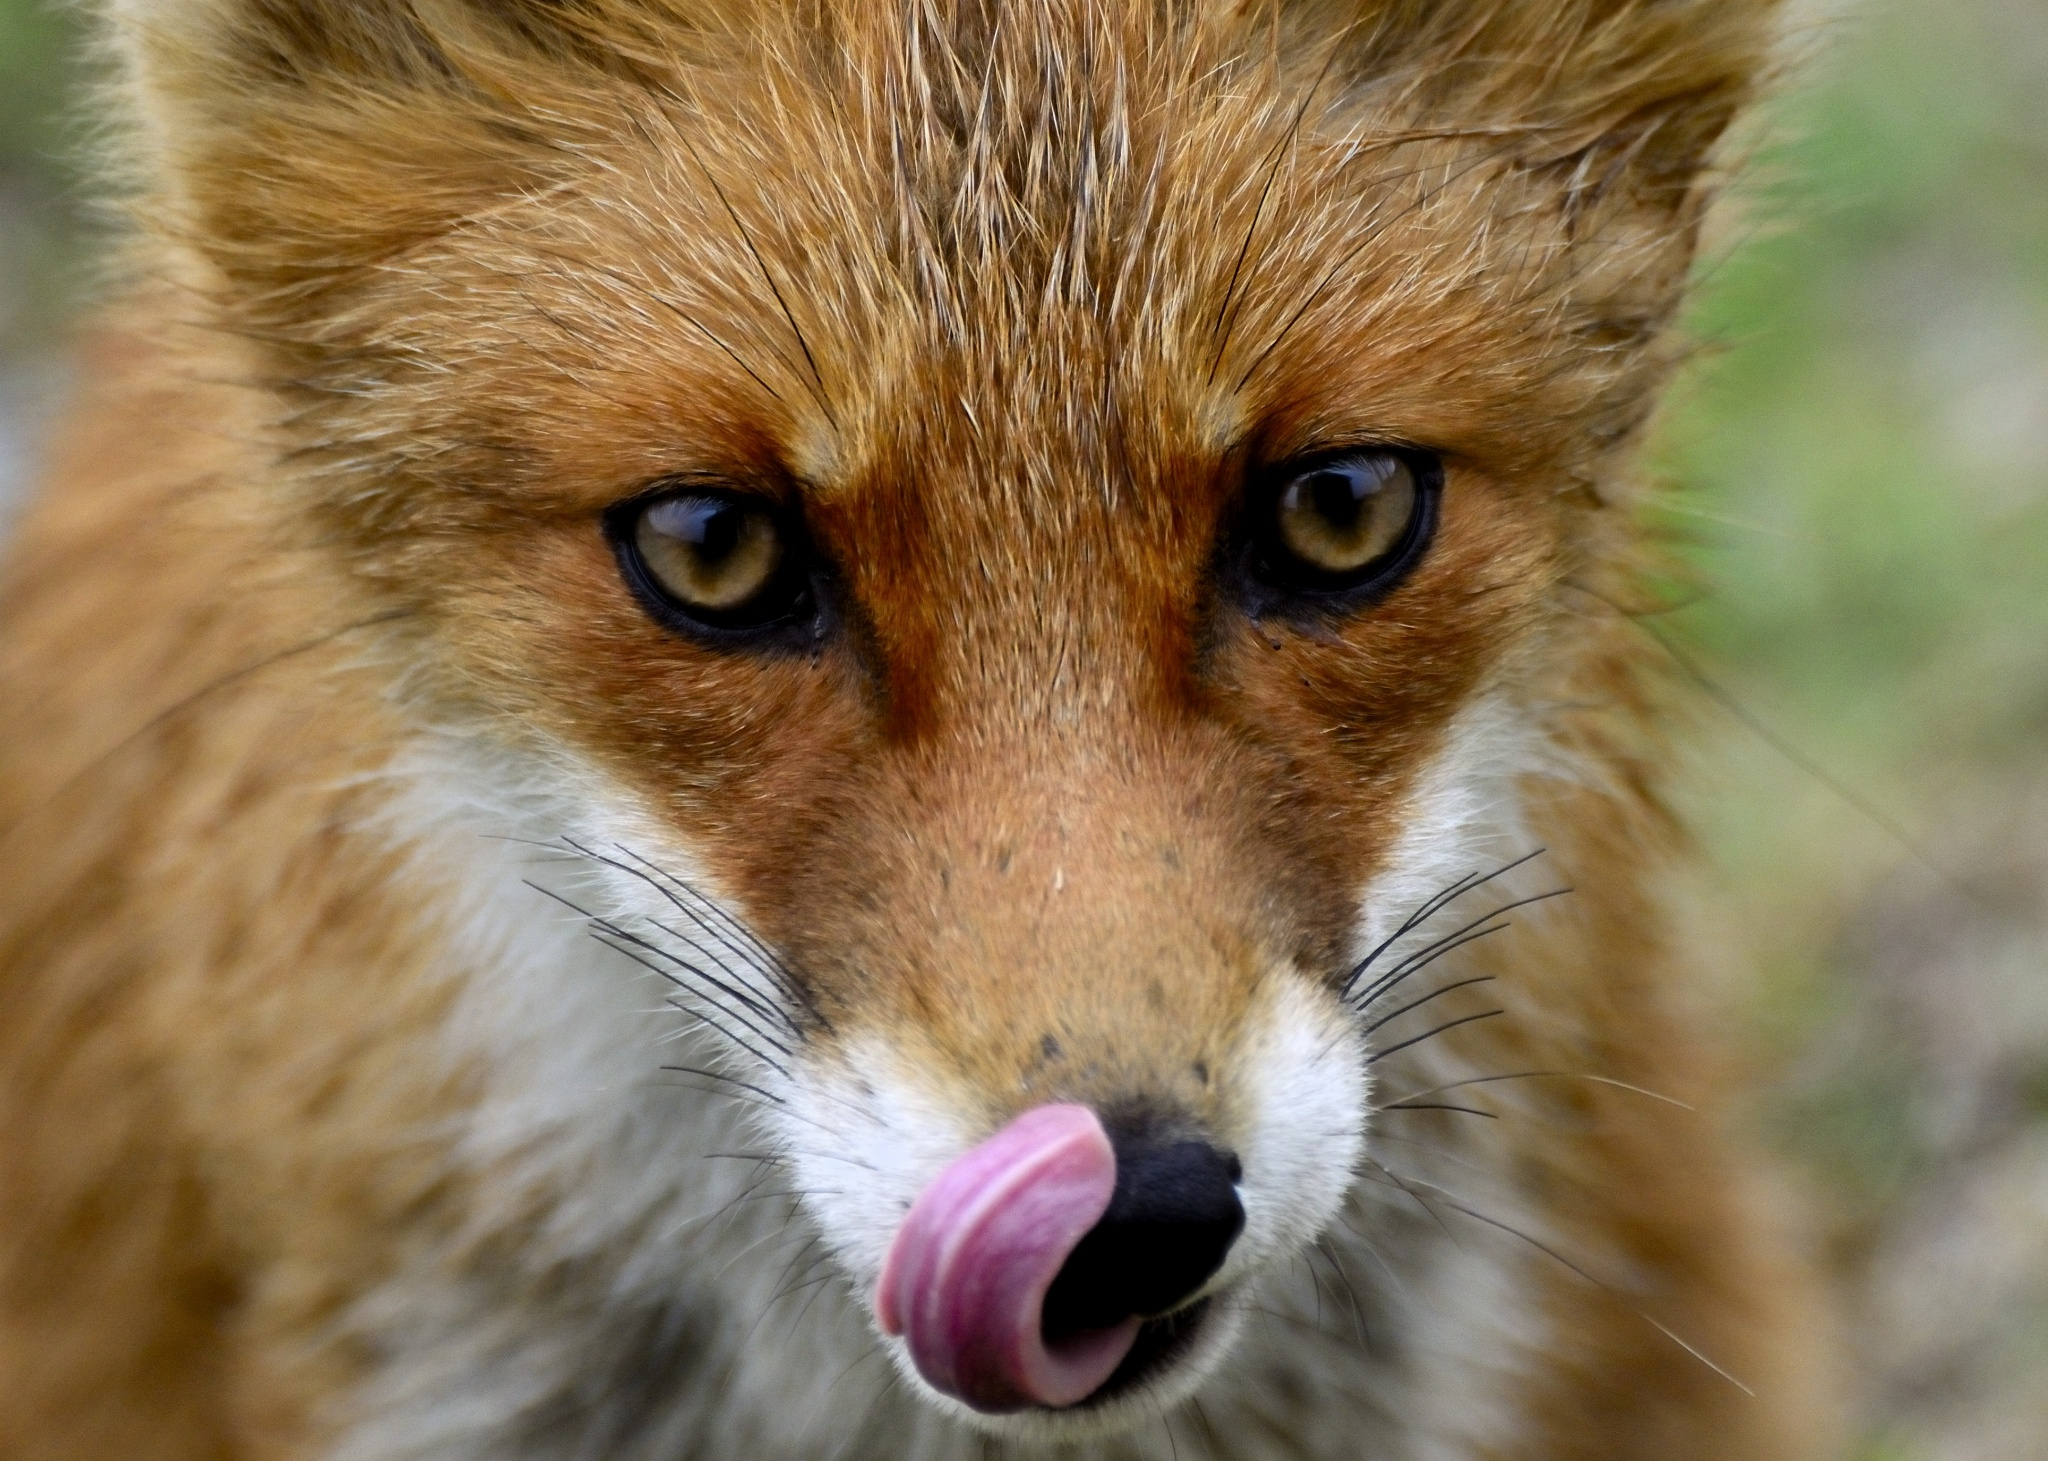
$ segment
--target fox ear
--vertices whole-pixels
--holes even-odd
[[[1530,165],[1558,167],[1575,192],[1625,192],[1635,205],[1682,210],[1695,196],[1696,182],[1725,131],[1760,89],[1776,56],[1782,0],[1307,0],[1311,26],[1335,37],[1339,63],[1351,71],[1362,91],[1388,99],[1418,126],[1492,131]]]
[[[149,188],[149,221],[174,232],[212,261],[243,300],[292,301],[300,319],[317,316],[319,297],[494,198],[543,185],[600,84],[632,70],[633,28],[664,5],[616,0],[109,0],[136,117],[133,145]],[[550,123],[535,121],[544,100]]]

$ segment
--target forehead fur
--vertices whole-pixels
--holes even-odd
[[[218,269],[230,317],[271,349],[316,447],[400,483],[406,466],[510,489],[563,479],[546,439],[610,442],[580,473],[599,496],[674,470],[776,459],[817,484],[849,476],[939,430],[963,456],[1006,453],[1005,476],[1128,478],[1151,457],[1258,446],[1277,453],[1344,437],[1404,438],[1584,484],[1642,419],[1659,369],[1653,342],[1676,302],[1700,206],[1699,168],[1765,62],[1772,0],[1555,0],[1199,6],[1140,0],[752,5],[639,0],[127,0],[119,5],[144,100],[161,214]]]

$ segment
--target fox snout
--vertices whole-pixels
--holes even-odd
[[[1094,778],[1080,747],[1063,781],[1039,770],[984,780],[970,802],[1000,815],[951,818],[944,803],[880,794],[865,836],[899,852],[851,860],[858,877],[824,878],[792,898],[821,971],[813,975],[823,1025],[797,1063],[786,1139],[817,1219],[903,1366],[928,1390],[1003,1424],[1084,1424],[1127,1399],[1192,1385],[1228,1337],[1248,1278],[1326,1225],[1349,1184],[1364,1122],[1362,1064],[1353,1031],[1322,967],[1316,917],[1278,917],[1241,864],[1262,841],[1218,791],[1230,778],[1116,775]]]
[[[1233,1333],[1246,1282],[1276,1257],[1288,1256],[1332,1219],[1352,1178],[1363,1125],[1363,1074],[1347,1032],[1314,1019],[1313,1001],[1297,986],[1262,1009],[1212,1121],[1164,1103],[1053,1101],[1026,1107],[974,1140],[989,1125],[921,1092],[902,1062],[871,1048],[802,1105],[789,1145],[824,1233],[871,1302],[876,1328],[896,1342],[895,1358],[933,1391],[987,1417],[1072,1410],[1083,1424],[1142,1394],[1154,1403],[1191,1390]],[[858,1169],[830,1147],[856,1139]]]

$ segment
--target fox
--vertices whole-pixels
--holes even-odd
[[[1659,549],[1642,524],[1642,444],[1685,345],[1676,321],[1735,142],[1784,53],[1773,0],[105,0],[107,179],[127,220],[37,495],[10,529],[0,613],[0,1455],[46,1461],[617,1461],[1179,1457],[1775,1461],[1828,1455],[1834,1424],[1825,1306],[1788,1204],[1754,1136],[1683,894],[1689,839],[1671,798],[1685,691],[1639,622]]]

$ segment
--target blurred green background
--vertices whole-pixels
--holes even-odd
[[[1700,351],[1671,404],[1652,463],[1662,492],[1648,513],[1695,582],[1647,626],[1707,674],[1687,800],[1722,884],[1699,916],[1699,939],[1716,953],[1759,1080],[1758,1121],[1807,1199],[1835,1270],[1851,1350],[1862,1461],[2037,1461],[2048,1456],[2048,0],[1874,0],[1798,11],[1798,61],[1709,244],[1691,329]],[[92,221],[76,166],[93,108],[80,100],[73,17],[36,0],[0,0],[0,502],[31,469],[38,426],[62,391],[64,325],[89,293]]]

